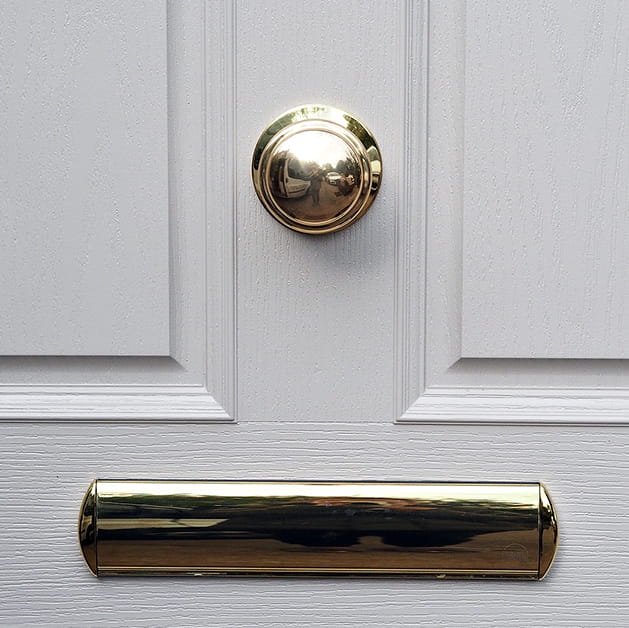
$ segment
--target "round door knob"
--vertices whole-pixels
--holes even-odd
[[[304,105],[286,112],[265,129],[255,147],[252,163],[252,177],[257,195],[268,212],[283,225],[295,231],[310,234],[324,234],[338,231],[351,225],[365,213],[375,198],[381,182],[382,168],[380,151],[373,136],[365,126],[350,115],[338,109],[322,105]]]

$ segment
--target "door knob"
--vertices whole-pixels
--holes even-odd
[[[324,234],[338,231],[351,225],[367,211],[376,196],[381,182],[382,166],[380,151],[372,134],[363,124],[344,111],[324,105],[304,105],[284,113],[263,131],[255,147],[252,162],[252,175],[255,189],[260,200],[271,216],[290,229],[307,234]]]
[[[557,523],[553,507],[542,484],[404,483],[370,482],[341,483],[327,482],[285,482],[121,481],[97,480],[91,485],[83,501],[79,522],[80,544],[87,563],[95,575],[313,575],[441,577],[487,577],[529,579],[541,579],[550,567],[557,547]]]

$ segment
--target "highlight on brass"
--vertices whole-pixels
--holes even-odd
[[[311,234],[326,234],[346,228],[361,217],[367,210],[377,194],[381,182],[382,166],[380,152],[374,138],[362,123],[339,109],[322,105],[303,105],[283,114],[262,133],[255,148],[252,163],[252,176],[257,195],[269,213],[284,226],[299,232]]]
[[[556,552],[558,533],[555,511],[544,487],[538,483],[527,484],[336,482],[148,481],[94,480],[83,500],[79,522],[79,535],[83,556],[95,575],[243,575],[377,576],[541,579],[548,572]]]

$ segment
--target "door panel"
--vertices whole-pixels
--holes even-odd
[[[479,625],[484,626],[620,626],[628,615],[626,558],[629,554],[627,488],[629,473],[629,436],[626,431],[611,433],[608,428],[507,426],[398,426],[372,419],[357,429],[355,423],[251,422],[238,425],[4,425],[1,444],[3,509],[0,553],[3,599],[0,609],[0,622],[7,625],[200,626],[276,626],[304,624],[310,626],[414,626],[419,624],[443,626]],[[78,506],[89,483],[95,476],[122,478],[182,478],[407,480],[411,479],[513,481],[540,477],[548,486],[559,515],[560,541],[557,558],[546,579],[540,582],[277,579],[221,579],[123,578],[95,579],[84,565],[75,535]]]
[[[627,359],[628,355],[629,277],[623,270],[629,263],[629,228],[627,178],[629,170],[629,99],[627,73],[629,62],[629,15],[623,2],[516,3],[470,2],[466,11],[466,57],[463,224],[462,357],[471,358]]]
[[[5,3],[2,9],[3,106],[10,118],[2,127],[3,221],[0,245],[3,252],[0,288],[6,306],[0,310],[0,355],[13,356],[169,355],[168,211],[166,57],[166,10],[163,4],[128,7],[120,2],[55,10],[43,2]],[[144,36],[135,36],[140,27]]]
[[[234,90],[235,167],[237,186],[237,280],[240,388],[248,393],[239,397],[239,415],[242,420],[256,418],[298,421],[310,418],[325,421],[361,421],[370,416],[391,417],[393,300],[392,289],[395,214],[400,192],[396,179],[403,146],[404,114],[405,11],[401,3],[379,7],[357,1],[342,4],[290,2],[279,5],[260,3],[238,3],[232,17],[236,25],[233,46],[235,65],[228,90]],[[292,233],[273,221],[261,208],[250,181],[251,153],[262,130],[280,114],[298,104],[311,103],[338,105],[361,118],[375,135],[383,155],[384,175],[378,201],[354,227],[327,237],[310,238]]]
[[[400,247],[398,276],[405,277],[406,291],[399,297],[399,347],[404,367],[399,384],[399,422],[514,422],[626,424],[629,412],[626,359],[600,359],[603,354],[594,352],[591,339],[612,331],[602,321],[623,319],[624,288],[608,283],[621,275],[622,264],[592,252],[606,246],[601,232],[584,229],[582,236],[590,238],[590,252],[578,254],[591,263],[592,274],[575,279],[567,259],[545,260],[544,268],[564,282],[561,294],[543,304],[547,288],[529,280],[525,290],[521,277],[533,272],[523,260],[522,249],[538,250],[537,261],[543,258],[545,242],[561,243],[566,256],[573,254],[560,224],[584,224],[605,221],[611,231],[623,233],[627,200],[627,173],[612,160],[610,168],[619,174],[611,189],[601,180],[592,179],[592,193],[615,195],[615,202],[593,204],[579,196],[575,206],[538,200],[540,220],[555,220],[553,230],[537,228],[517,244],[514,226],[530,209],[534,193],[547,200],[554,190],[540,180],[542,151],[521,152],[510,186],[527,184],[525,196],[515,206],[504,166],[500,185],[480,171],[514,148],[542,141],[539,126],[521,122],[516,116],[542,115],[545,109],[557,107],[561,96],[553,91],[540,92],[540,103],[531,100],[535,84],[547,82],[547,66],[530,62],[539,46],[552,51],[556,37],[574,40],[573,29],[583,35],[583,50],[568,57],[554,71],[563,76],[563,91],[589,94],[599,79],[596,69],[576,73],[579,62],[596,53],[600,65],[614,66],[605,73],[618,79],[606,81],[606,100],[618,119],[608,127],[622,130],[620,110],[628,105],[620,66],[606,44],[627,22],[623,3],[539,3],[431,2],[427,13],[426,74],[426,104],[427,112],[425,221],[402,215],[403,226],[397,236],[420,248]],[[573,97],[581,115],[579,124],[568,115],[560,127],[550,126],[544,136],[550,148],[565,145],[565,135],[578,144],[591,131],[582,119],[601,112],[600,96],[592,102]],[[539,351],[539,337],[566,338],[565,321],[559,324],[559,312],[582,303],[581,340],[577,343],[574,337],[563,353]],[[482,62],[482,49],[498,25],[520,43],[520,54],[506,53],[498,60],[492,52]],[[466,338],[489,338],[493,324],[496,336],[511,337],[501,354],[487,346],[466,346]],[[582,180],[585,162],[557,179],[565,193]],[[504,202],[491,230],[480,233],[476,220],[482,213],[486,220],[500,197]],[[512,85],[519,76],[518,90],[499,110],[487,94],[499,94],[501,103],[505,100],[503,85]],[[504,272],[510,287],[498,308],[495,274]],[[603,283],[609,287],[609,302],[602,307],[593,296]],[[609,144],[620,163],[624,159],[623,142]],[[502,244],[496,245],[498,217],[503,221]],[[612,31],[603,44],[595,24]],[[535,326],[542,316],[548,317],[543,335]],[[595,154],[585,153],[591,167],[600,162]],[[627,54],[627,46],[617,46],[619,59]],[[557,168],[567,168],[558,153]],[[522,77],[527,78],[529,89],[524,89]],[[495,125],[484,134],[480,127]]]
[[[144,200],[158,194],[150,210],[101,192],[103,219],[114,224],[117,211],[130,221],[126,237],[137,237],[144,220],[162,234],[117,252],[121,268],[129,268],[119,306],[141,325],[141,335],[126,344],[88,314],[92,297],[75,298],[69,290],[38,296],[51,308],[56,298],[95,333],[90,355],[66,341],[52,318],[36,328],[50,348],[63,343],[53,356],[34,350],[31,339],[0,327],[11,348],[0,359],[0,622],[8,625],[621,625],[628,615],[629,405],[622,342],[625,290],[620,268],[626,224],[625,89],[627,5],[611,0],[570,6],[540,0],[522,2],[162,2],[134,7],[106,2],[110,23],[125,23],[137,62],[119,83],[105,76],[109,108],[135,115],[149,101],[158,121],[139,116],[138,135],[161,165],[132,189]],[[543,583],[323,579],[94,579],[81,561],[75,522],[83,493],[93,478],[342,480],[544,481],[558,510],[561,538],[555,566]],[[309,101],[342,107],[362,119],[375,135],[383,153],[383,187],[369,213],[347,230],[329,236],[304,236],[281,227],[259,206],[249,175],[251,152],[261,130],[284,110]],[[104,3],[68,25],[61,6],[47,3],[4,3],[7,57],[22,62],[24,45],[44,53],[60,28],[69,42],[101,25]],[[80,190],[56,202],[72,220],[81,204]],[[53,255],[51,265],[61,274],[60,243],[30,255]],[[119,119],[108,130],[122,145],[132,137]],[[19,225],[21,205],[12,198],[6,214]],[[161,289],[132,291],[133,281],[157,282]],[[11,94],[33,77],[7,78]],[[153,353],[137,349],[143,337],[155,342]],[[103,256],[94,267],[116,279]],[[547,129],[531,116],[559,117]],[[48,159],[55,139],[41,145],[41,159]],[[155,92],[139,89],[148,70]],[[588,154],[593,133],[606,144]],[[24,182],[37,182],[37,176],[16,167]],[[9,106],[9,128],[21,113]],[[151,131],[167,118],[167,134]],[[152,324],[167,319],[166,336]],[[582,256],[568,245],[587,243]],[[149,260],[168,260],[167,271]]]
[[[221,15],[204,20],[204,3],[96,3],[66,8],[58,3],[2,3],[2,40],[11,63],[6,69],[8,117],[2,132],[12,138],[8,175],[17,174],[3,195],[3,229],[0,239],[5,266],[0,270],[7,301],[2,316],[21,321],[19,327],[4,322],[0,333],[9,349],[1,351],[0,418],[50,420],[197,420],[225,422],[234,420],[234,288],[232,191],[224,176],[225,106],[222,79],[226,62],[224,6],[212,2],[207,9]],[[15,129],[24,115],[19,95],[24,91],[38,96],[28,110],[37,114],[25,128],[31,141],[54,133],[31,159],[53,164],[55,169],[26,169],[21,162],[31,154],[18,146]],[[22,179],[33,188],[27,196],[11,192]],[[60,106],[71,87],[67,101],[83,118]],[[51,231],[48,242],[33,236]],[[57,186],[57,196],[51,197],[44,190]],[[59,175],[68,171],[75,177],[68,181]],[[109,94],[103,101],[94,87]],[[151,176],[138,176],[144,168]],[[25,214],[34,218],[25,225]]]

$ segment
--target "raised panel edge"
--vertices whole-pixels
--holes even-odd
[[[629,425],[629,389],[544,388],[528,389],[521,387],[450,387],[427,384],[428,298],[428,268],[431,261],[428,254],[428,222],[440,218],[429,214],[431,195],[428,161],[431,156],[431,141],[440,141],[439,137],[431,138],[429,131],[429,73],[434,70],[431,63],[432,49],[430,39],[434,32],[430,0],[419,3],[410,2],[407,7],[406,104],[404,167],[399,184],[406,193],[397,218],[396,283],[394,422],[400,424],[463,424],[616,425]],[[441,5],[440,12],[448,15],[450,45],[464,47],[464,31],[465,4]],[[460,357],[460,329],[452,329],[448,336],[451,346],[443,349],[456,352],[455,356],[442,356],[444,362],[455,363]],[[453,83],[447,85],[453,96],[461,97],[460,87]],[[456,277],[437,277],[436,285],[457,281]],[[447,267],[430,271],[447,275],[451,271]],[[445,236],[452,235],[451,225],[444,225]],[[448,295],[442,296],[445,308]],[[444,217],[444,223],[453,218]]]
[[[167,0],[167,14],[169,75],[171,70],[171,36],[184,35],[177,30],[193,24],[200,24],[199,42],[191,36],[191,46],[198,46],[203,72],[204,167],[205,251],[204,285],[206,290],[204,343],[205,385],[107,386],[43,386],[35,384],[22,386],[6,385],[0,395],[0,421],[113,421],[236,422],[235,300],[234,203],[233,197],[234,171],[233,155],[235,78],[233,60],[235,42],[234,5],[228,0],[217,2],[202,0],[184,6]],[[181,312],[191,315],[189,304],[184,304]],[[222,165],[220,171],[228,176],[218,177],[218,162]],[[169,89],[169,109],[173,102],[173,96]],[[210,197],[214,208],[210,221]],[[212,138],[211,151],[208,143],[208,137]],[[169,156],[169,170],[174,167]],[[171,326],[178,318],[171,316]],[[171,244],[170,257],[174,254]],[[172,138],[169,128],[169,143]]]

